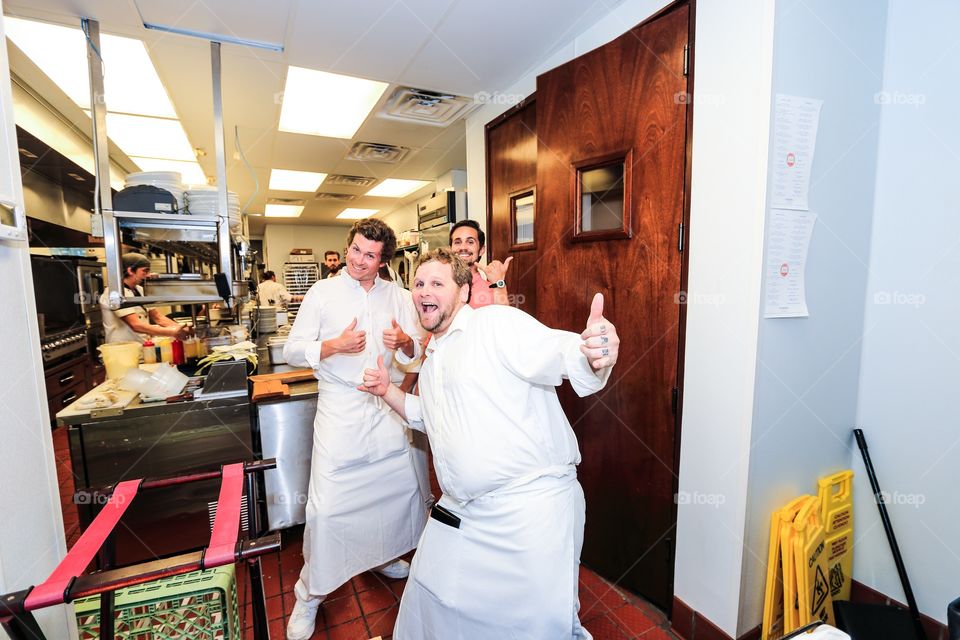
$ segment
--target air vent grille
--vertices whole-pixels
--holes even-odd
[[[399,88],[393,94],[378,115],[385,118],[441,127],[445,127],[466,115],[479,105],[469,98],[452,94],[436,92],[412,88]]]
[[[298,206],[305,206],[307,201],[303,199],[299,199],[277,198],[271,197],[266,199],[267,204],[287,205]]]
[[[354,187],[369,187],[377,182],[377,178],[362,176],[337,174],[335,175],[329,175],[324,182],[325,185],[334,185]]]
[[[316,194],[315,198],[318,200],[323,200],[344,202],[348,202],[356,199],[357,195],[337,193],[328,193],[322,192]]]
[[[364,142],[357,142],[351,148],[346,158],[350,160],[355,160],[367,162],[391,163],[396,163],[402,160],[407,155],[410,150],[408,148],[394,145]]]

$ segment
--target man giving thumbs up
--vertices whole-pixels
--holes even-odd
[[[443,496],[433,508],[414,557],[393,636],[397,640],[476,640],[510,638],[591,638],[579,623],[577,593],[579,557],[582,545],[585,507],[582,489],[575,476],[580,458],[576,438],[557,398],[556,389],[566,378],[581,397],[602,390],[616,361],[620,342],[615,326],[604,315],[604,297],[595,295],[583,334],[550,329],[517,308],[495,305],[474,309],[467,304],[471,274],[467,265],[448,249],[438,249],[422,256],[413,281],[413,299],[422,327],[432,334],[420,376],[420,397],[402,393],[390,380],[382,361],[365,371],[360,389],[380,397],[415,429],[427,431]]]

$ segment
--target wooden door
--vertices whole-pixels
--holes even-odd
[[[535,221],[532,242],[525,242],[526,237],[516,238],[516,206],[518,201],[531,192],[536,199],[535,187],[537,158],[536,111],[534,99],[530,98],[486,125],[487,189],[488,208],[487,239],[488,259],[504,260],[508,257],[513,257],[505,279],[511,304],[536,317],[537,271],[538,258]]]
[[[641,594],[668,611],[672,600],[673,553],[677,461],[675,404],[680,331],[681,252],[678,246],[679,226],[684,217],[686,153],[687,80],[684,69],[684,48],[688,38],[689,8],[684,2],[617,39],[537,78],[537,205],[538,263],[537,317],[547,325],[581,332],[595,291],[606,295],[605,313],[618,327],[622,340],[621,357],[604,392],[581,400],[567,387],[560,394],[583,453],[578,475],[586,493],[587,514],[583,562],[606,578]],[[577,237],[577,206],[591,185],[577,174],[594,166],[614,167],[622,161],[623,181],[602,187],[605,194],[620,194],[625,210],[622,227]],[[583,205],[583,220],[597,218]]]

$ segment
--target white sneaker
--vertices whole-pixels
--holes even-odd
[[[290,615],[286,631],[286,636],[287,640],[309,640],[313,634],[315,627],[316,619],[319,606],[324,598],[315,598],[305,602],[297,597],[293,610]]]
[[[400,579],[408,577],[410,570],[410,563],[402,559],[397,559],[399,560],[384,565],[377,569],[378,572],[387,577],[393,579]]]

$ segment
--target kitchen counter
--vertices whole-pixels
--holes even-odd
[[[261,455],[265,458],[276,458],[278,468],[265,472],[265,491],[269,530],[284,529],[304,522],[310,472],[318,388],[316,380],[288,384],[291,395],[287,398],[272,398],[252,404],[253,441],[259,442]],[[258,374],[262,375],[303,369],[286,364],[271,365],[267,353],[266,340],[276,334],[267,334],[258,338]]]
[[[121,409],[65,411],[58,415],[58,422],[67,425],[72,467],[76,490],[104,487],[124,480],[178,475],[198,471],[215,470],[225,464],[253,460],[256,456],[251,436],[251,408],[246,389],[240,386],[207,400],[203,397],[176,402],[143,403],[137,398]],[[219,479],[146,492],[129,508],[116,532],[117,562],[127,564],[206,545],[210,536],[211,505],[216,503],[219,493]],[[81,524],[85,528],[96,514],[98,505],[78,504]],[[239,375],[240,385],[245,384],[245,362],[224,365]]]

